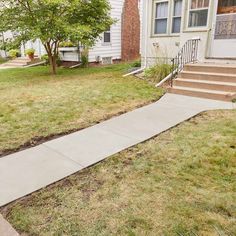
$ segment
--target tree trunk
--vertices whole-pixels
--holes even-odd
[[[56,73],[56,62],[53,57],[52,55],[48,55],[50,67],[51,72],[54,76]]]
[[[53,48],[53,44],[52,44],[49,42],[48,42],[44,44],[44,46],[47,52],[50,66],[51,68],[51,73],[54,75],[56,75],[57,70],[56,72],[57,65],[56,62],[57,55],[56,54],[57,50],[54,49],[56,48]],[[56,45],[54,47],[56,47],[57,43]]]
[[[57,68],[56,58],[54,54],[52,58],[52,63],[51,68],[52,66],[51,70],[52,68],[52,72],[55,76],[56,72],[56,68]]]

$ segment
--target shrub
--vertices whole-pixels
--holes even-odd
[[[141,60],[137,60],[139,61],[134,61],[131,65],[131,67],[141,67]]]
[[[81,61],[82,67],[87,67],[89,63],[88,54],[88,49],[85,48],[81,53]]]
[[[61,42],[59,45],[59,47],[75,47],[76,45],[70,41],[64,41],[66,42]]]
[[[29,56],[34,55],[35,51],[35,49],[31,48],[29,50],[28,48],[25,52],[25,54]]]
[[[10,58],[15,58],[20,56],[20,53],[18,49],[11,49],[8,53]]]
[[[164,63],[162,64],[158,64],[152,67],[145,70],[145,77],[146,77],[152,81],[157,83],[164,79],[164,78],[170,74],[172,70],[172,66],[169,64]]]
[[[62,64],[62,62],[59,56],[56,58],[56,62],[57,66],[61,66]]]
[[[49,62],[49,58],[47,54],[43,54],[45,55],[41,56],[41,59],[44,60],[46,65],[47,65],[51,64]],[[57,66],[61,66],[62,63],[60,58],[58,57],[57,56],[56,62]]]
[[[82,55],[81,57],[81,61],[82,67],[87,67],[88,65],[88,56],[86,55]]]
[[[47,54],[43,54],[45,55],[41,56],[41,59],[44,60],[46,65],[49,65],[49,59]]]

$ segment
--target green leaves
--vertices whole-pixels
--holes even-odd
[[[0,15],[4,15],[10,29],[19,33],[26,32],[33,38],[39,38],[44,42],[50,39],[53,41],[55,40],[64,41],[69,39],[83,41],[88,40],[90,44],[107,28],[115,21],[110,18],[110,6],[106,0],[93,0],[89,1],[81,0],[73,0],[69,1],[59,0],[46,0],[24,1],[16,1],[4,0],[5,5],[9,7],[3,7],[0,11]]]
[[[78,41],[87,46],[92,46],[100,34],[106,30],[109,26],[115,22],[110,16],[110,6],[107,0],[23,0],[14,1],[10,0],[2,0],[0,8],[0,16],[4,17],[4,25],[7,25],[7,29],[18,33],[17,38],[24,36],[24,40],[35,39],[39,38],[44,45],[48,45],[47,51],[54,56],[58,53],[56,48],[60,42],[69,40],[72,42],[78,42]],[[2,26],[0,22],[0,31]]]

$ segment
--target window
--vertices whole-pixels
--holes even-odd
[[[111,41],[111,29],[110,28],[108,29],[104,32],[103,41],[105,43],[110,43]]]
[[[172,33],[180,33],[181,23],[182,6],[182,0],[174,0],[173,16],[172,19]]]
[[[189,14],[189,27],[198,27],[205,26],[207,25],[208,13],[209,4],[209,0],[191,0],[191,2]]]
[[[165,34],[167,33],[167,29],[168,11],[168,2],[159,2],[161,3],[156,3],[155,16],[155,24],[154,33],[157,34]]]

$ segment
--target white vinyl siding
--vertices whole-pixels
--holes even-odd
[[[199,27],[206,26],[207,24],[208,16],[209,0],[190,0],[191,2],[189,12],[189,27]]]
[[[102,36],[98,38],[94,46],[89,49],[88,57],[89,55],[89,62],[94,62],[98,58],[102,59],[103,58],[107,58],[111,56],[112,60],[117,59],[121,59],[121,20],[124,2],[124,0],[109,0],[109,2],[111,6],[111,16],[112,18],[117,20],[117,22],[111,26],[110,31],[110,42],[106,42],[104,41],[109,41],[109,35],[108,31],[107,31],[99,36]],[[78,53],[76,52],[68,52],[63,55],[62,56],[62,60],[67,61],[78,61]],[[29,41],[24,49],[22,46],[22,51],[23,53],[25,49],[33,47],[37,50],[37,45],[33,44]],[[46,52],[42,52],[41,55],[45,53]],[[41,48],[42,48],[43,51],[43,45]]]
[[[101,57],[100,58],[101,61],[103,57],[112,57],[112,59],[121,59],[121,20],[123,8],[124,0],[109,0],[111,7],[111,14],[112,18],[118,20],[115,24],[111,26],[110,31],[111,32],[110,37],[110,43],[105,43],[104,40],[104,34],[101,35],[103,39],[98,39],[96,43],[93,47],[89,49],[89,61],[91,62],[95,61],[97,57]]]
[[[174,0],[173,14],[172,21],[172,33],[180,33],[181,26],[181,22],[182,6],[182,0]]]
[[[157,34],[166,34],[167,32],[168,14],[168,1],[164,2],[157,2],[155,6],[155,20],[154,33]]]

